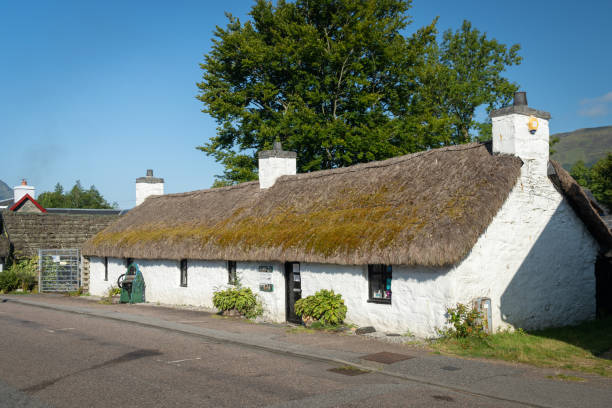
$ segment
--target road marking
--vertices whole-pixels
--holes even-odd
[[[201,360],[201,357],[196,357],[198,358],[182,359],[178,360],[170,361],[165,362],[167,364],[175,364],[188,361]],[[158,362],[164,362],[163,360],[155,360]]]
[[[57,329],[46,329],[44,330],[50,333],[54,333],[58,331],[75,330],[75,328],[61,328]]]

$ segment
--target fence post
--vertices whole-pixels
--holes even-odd
[[[39,293],[42,293],[42,287],[41,283],[42,283],[41,277],[42,271],[42,252],[40,248],[38,251],[38,289]]]

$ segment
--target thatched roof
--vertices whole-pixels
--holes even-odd
[[[316,262],[342,264],[365,264],[372,263],[438,265],[452,264],[465,257],[501,207],[520,174],[521,160],[513,156],[491,155],[485,144],[471,144],[442,148],[381,161],[338,169],[280,177],[270,189],[260,190],[258,181],[228,187],[151,197],[85,244],[83,251],[85,255],[153,259],[176,259],[284,261]]]
[[[609,227],[599,214],[601,210],[598,206],[571,176],[558,162],[551,160],[550,162],[553,172],[549,171],[549,177],[565,196],[576,213],[583,222],[589,231],[598,242],[603,252],[605,252],[612,249],[612,233]]]

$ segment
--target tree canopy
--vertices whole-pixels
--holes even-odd
[[[601,159],[590,168],[586,167],[583,161],[578,161],[572,168],[570,173],[575,180],[582,186],[588,188],[599,203],[604,205],[609,211],[612,210],[612,153],[609,152],[606,157]]]
[[[97,189],[93,185],[87,190],[82,187],[81,183],[77,180],[72,189],[68,192],[64,192],[63,186],[59,183],[57,183],[53,192],[44,192],[39,195],[37,199],[40,205],[46,208],[75,208],[98,209],[110,209],[117,208],[117,203],[110,204],[105,200]]]
[[[203,72],[198,98],[204,105],[203,111],[213,117],[218,125],[216,135],[198,148],[225,165],[224,175],[218,176],[217,185],[232,184],[257,178],[257,152],[269,148],[278,137],[285,148],[298,152],[298,171],[302,172],[346,166],[356,163],[382,159],[445,145],[463,143],[490,130],[490,125],[475,119],[476,108],[483,106],[489,111],[507,104],[518,87],[502,76],[505,67],[520,63],[519,45],[507,47],[477,30],[467,21],[456,31],[448,30],[438,39],[437,20],[408,34],[410,0],[298,0],[294,2],[257,0],[251,9],[249,21],[243,22],[229,14],[226,28],[216,27],[212,48],[201,65]]]

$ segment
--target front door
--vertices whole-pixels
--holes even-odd
[[[290,322],[301,324],[302,322],[301,318],[295,314],[295,302],[301,298],[301,285],[300,264],[295,262],[285,262],[286,298],[286,320]]]

